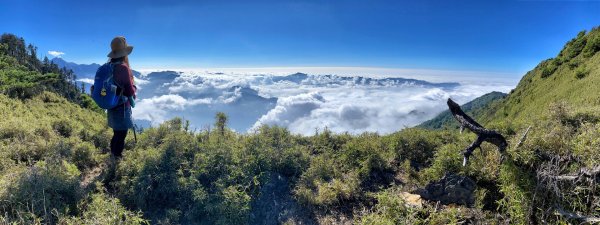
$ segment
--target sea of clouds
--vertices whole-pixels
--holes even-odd
[[[155,126],[174,117],[181,117],[189,121],[194,129],[206,129],[213,123],[216,112],[225,112],[229,117],[229,127],[240,132],[251,132],[262,125],[276,125],[286,127],[294,133],[309,135],[326,128],[336,132],[362,133],[367,132],[389,133],[413,126],[432,118],[447,108],[446,99],[451,98],[462,104],[491,91],[509,92],[515,86],[516,80],[488,79],[463,79],[451,78],[458,82],[433,83],[416,79],[405,79],[391,76],[325,75],[294,73],[283,74],[267,73],[260,73],[189,71],[184,72],[163,71],[159,72],[144,72],[135,80],[139,88],[137,104],[133,115],[139,125],[146,126]]]

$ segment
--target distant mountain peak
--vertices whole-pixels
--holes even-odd
[[[69,62],[60,57],[56,57],[51,59],[51,61],[59,66],[60,68],[65,67],[72,70],[76,74],[78,78],[83,79],[93,79],[97,70],[101,65],[101,64],[94,63],[88,64],[80,64],[72,62]],[[140,76],[140,72],[133,70],[134,76]]]

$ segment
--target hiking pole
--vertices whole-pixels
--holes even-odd
[[[137,144],[137,139],[136,130],[137,126],[135,123],[133,126],[133,127],[134,138],[135,142],[133,142]]]

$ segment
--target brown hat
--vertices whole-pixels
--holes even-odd
[[[111,45],[111,51],[107,56],[110,58],[118,58],[123,57],[130,54],[133,50],[133,46],[131,46],[127,45],[125,37],[121,36],[117,36],[112,40]]]

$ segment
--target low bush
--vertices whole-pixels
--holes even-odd
[[[586,77],[589,73],[589,71],[585,66],[582,66],[578,67],[575,71],[575,78],[578,79],[582,79]]]
[[[143,219],[141,212],[131,212],[121,205],[119,199],[108,196],[103,190],[99,190],[98,193],[92,194],[89,199],[85,199],[80,202],[78,209],[81,213],[76,216],[63,216],[58,219],[58,224],[112,224],[131,225],[150,224],[147,220]]]
[[[0,187],[0,207],[5,214],[6,218],[12,221],[19,221],[34,222],[39,219],[46,223],[55,223],[58,219],[57,215],[71,215],[77,211],[77,202],[82,198],[82,192],[79,185],[79,177],[80,173],[76,166],[63,160],[59,161],[47,160],[49,161],[39,161],[33,167],[25,168],[22,167],[5,175],[2,179],[4,181]],[[21,212],[28,212],[31,216],[27,219],[22,217]]]
[[[71,123],[67,120],[59,120],[54,122],[53,122],[52,126],[55,131],[60,135],[67,138],[71,136],[73,132],[73,127]]]

